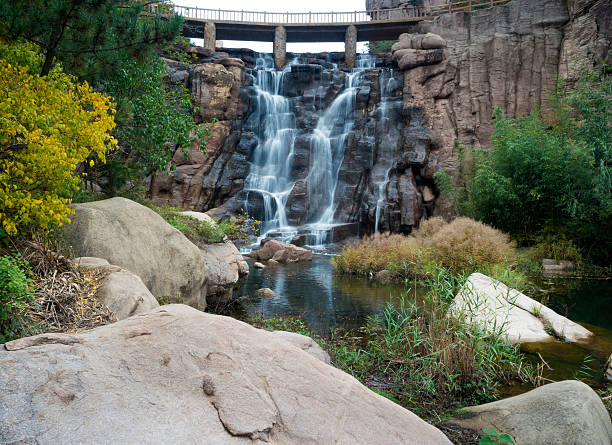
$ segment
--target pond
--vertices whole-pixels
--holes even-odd
[[[300,316],[315,334],[326,338],[332,331],[357,329],[365,324],[368,316],[381,316],[385,306],[390,298],[399,296],[409,286],[414,292],[414,284],[398,283],[383,285],[369,279],[334,275],[330,255],[313,255],[313,262],[280,265],[258,269],[252,267],[247,282],[234,296],[243,297],[244,307],[249,316],[261,316],[265,318],[284,316]],[[560,314],[583,325],[596,334],[588,343],[574,344],[558,342],[525,344],[523,349],[531,363],[541,363],[542,358],[548,365],[544,371],[544,377],[553,380],[571,379],[578,370],[591,371],[593,384],[603,384],[602,373],[603,365],[612,352],[612,280],[579,280],[557,278],[536,280],[540,291],[536,298]],[[278,296],[271,299],[258,298],[251,296],[256,290],[265,287],[272,289]],[[521,388],[509,388],[509,392],[519,392]],[[422,291],[417,286],[417,298]]]

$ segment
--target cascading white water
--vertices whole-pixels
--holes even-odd
[[[254,111],[259,127],[259,140],[253,154],[250,172],[245,182],[245,190],[262,194],[263,199],[264,215],[261,239],[272,233],[283,242],[288,242],[299,232],[308,234],[309,244],[313,247],[325,244],[330,230],[335,225],[334,216],[336,208],[335,198],[339,171],[343,161],[347,138],[353,127],[356,94],[363,74],[366,69],[375,67],[376,59],[369,55],[360,55],[357,59],[355,68],[346,75],[345,88],[319,118],[316,127],[311,136],[309,173],[306,179],[308,186],[310,206],[313,210],[308,221],[301,227],[290,226],[287,221],[286,204],[295,182],[291,175],[295,139],[297,134],[296,119],[289,99],[283,96],[283,77],[291,68],[291,63],[282,71],[274,70],[272,57],[267,54],[258,57],[256,64]],[[249,212],[248,203],[244,203]]]
[[[275,229],[288,227],[285,207],[289,195],[295,183],[291,180],[291,165],[294,148],[294,143],[297,133],[296,120],[289,101],[283,94],[283,77],[290,68],[290,63],[284,71],[275,71],[272,57],[268,54],[258,56],[256,63],[256,78],[254,84],[256,94],[254,110],[257,121],[260,125],[259,141],[254,151],[250,171],[245,183],[245,189],[259,193],[263,196],[264,214],[262,233]],[[248,202],[245,204],[248,213]]]
[[[310,225],[311,232],[315,235],[315,245],[325,244],[327,233],[334,223],[334,215],[336,210],[335,195],[338,183],[338,174],[343,161],[346,144],[346,140],[354,125],[354,113],[356,94],[363,74],[366,69],[375,67],[376,59],[369,55],[360,55],[356,62],[356,67],[346,76],[345,90],[339,95],[335,99],[319,119],[311,139],[310,171],[307,178],[310,200],[318,203],[318,212],[314,214],[317,219]]]
[[[381,98],[380,105],[378,110],[379,114],[377,124],[382,127],[380,131],[381,137],[377,149],[377,159],[371,174],[371,180],[375,191],[377,202],[375,216],[375,232],[379,232],[379,224],[386,193],[386,188],[389,181],[389,174],[393,165],[394,154],[397,146],[400,135],[399,129],[394,124],[390,116],[392,95],[397,85],[393,75],[393,70],[390,69],[381,71],[380,80],[380,86]]]

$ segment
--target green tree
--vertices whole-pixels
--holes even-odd
[[[572,89],[560,83],[553,94],[550,108],[544,112],[538,110],[517,119],[505,118],[499,109],[495,112],[495,131],[492,139],[493,151],[483,154],[469,186],[469,200],[476,217],[526,240],[536,233],[561,231],[582,246],[591,257],[605,263],[609,262],[610,248],[612,241],[612,77],[605,75],[605,69],[586,71]]]
[[[164,17],[147,13],[152,5],[163,4],[165,1],[107,0],[3,0],[0,4],[0,37],[14,40],[23,39],[38,45],[43,55],[43,61],[40,74],[46,76],[50,71],[56,59],[62,62],[67,71],[90,81],[97,79],[100,74],[114,71],[126,57],[143,57],[176,38],[182,27],[182,17],[170,13]]]
[[[143,61],[132,59],[125,60],[115,74],[101,83],[103,90],[114,97],[117,105],[117,127],[114,134],[119,143],[119,149],[108,156],[106,165],[98,165],[96,172],[90,170],[90,176],[96,173],[103,176],[107,194],[111,195],[122,189],[128,181],[135,182],[156,170],[166,171],[170,165],[170,159],[177,148],[186,148],[191,146],[197,137],[201,141],[200,148],[205,148],[204,136],[208,133],[208,125],[202,129],[197,126],[194,120],[195,109],[190,94],[183,85],[167,85],[164,80],[166,72],[164,63],[158,55],[152,55]]]

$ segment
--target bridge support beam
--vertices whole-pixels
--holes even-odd
[[[212,22],[205,22],[204,26],[203,47],[211,51],[216,51],[216,25]]]
[[[347,29],[345,35],[345,63],[347,67],[351,69],[354,68],[356,59],[357,39],[357,30],[354,25],[350,25]]]
[[[279,70],[283,69],[286,63],[286,51],[287,35],[286,30],[283,26],[279,26],[275,28],[273,48],[273,53],[275,68]]]

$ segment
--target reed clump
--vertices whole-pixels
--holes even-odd
[[[381,270],[388,270],[398,278],[406,278],[414,276],[425,276],[440,267],[448,268],[455,273],[472,272],[476,270],[483,272],[500,265],[508,266],[516,259],[515,247],[507,235],[500,231],[470,218],[460,217],[448,222],[438,217],[423,221],[420,228],[410,235],[379,233],[367,237],[343,249],[341,255],[333,259],[337,271],[343,273],[370,276]]]

